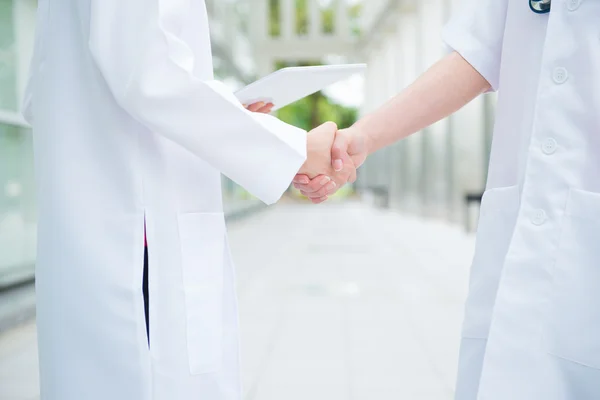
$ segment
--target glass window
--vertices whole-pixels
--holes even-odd
[[[32,136],[28,129],[0,122],[0,287],[21,281],[33,276],[36,240],[36,227],[32,146]],[[14,112],[18,110],[17,91],[14,7],[13,0],[0,0],[0,111]]]
[[[16,283],[33,276],[36,242],[36,213],[34,197],[35,191],[33,165],[32,136],[28,129],[0,123],[0,287]]]

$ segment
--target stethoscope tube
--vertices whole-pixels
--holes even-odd
[[[529,0],[529,4],[530,8],[533,12],[541,14],[550,12],[551,4],[551,0]]]

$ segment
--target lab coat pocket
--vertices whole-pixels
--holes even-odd
[[[561,238],[555,267],[553,271],[553,285],[551,305],[548,311],[548,324],[545,334],[545,341],[549,352],[553,355],[600,370],[600,246],[598,240],[600,236],[600,193],[595,193],[572,189],[569,195],[562,227]]]
[[[185,297],[187,334],[187,344],[190,373],[194,375],[215,372],[221,368],[222,360],[223,310],[223,270],[226,233],[224,215],[220,213],[179,214],[179,228],[181,247],[183,284]]]
[[[507,252],[519,207],[520,199],[519,190],[517,186],[488,189],[483,195],[478,225],[475,252],[472,262],[469,285],[469,292],[465,308],[465,316],[462,334],[463,338],[480,339],[486,339],[488,335],[495,301],[505,257]]]

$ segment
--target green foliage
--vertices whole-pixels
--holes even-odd
[[[362,7],[362,3],[358,3],[350,7],[349,11],[350,15],[351,23],[352,34],[355,36],[359,36],[361,34],[360,25],[360,18]]]
[[[279,36],[281,32],[279,14],[280,16],[280,4],[279,0],[269,0],[269,32],[270,36],[274,36],[275,37]]]
[[[357,118],[357,109],[346,107],[335,103],[320,92],[315,94],[302,99],[279,110],[277,116],[282,120],[306,130],[309,130],[327,121],[333,121],[337,123],[340,128],[347,127],[353,124]]]
[[[340,128],[347,127],[353,124],[356,120],[358,116],[358,111],[356,108],[346,107],[336,103],[322,93],[322,92],[318,92],[310,96],[304,98],[277,111],[277,116],[283,121],[294,125],[306,130],[312,129],[325,122],[330,121],[336,122]],[[317,62],[289,63],[280,62],[276,62],[276,69],[280,69],[289,66],[307,66],[321,64]]]
[[[296,0],[296,16],[295,27],[297,34],[304,35],[308,34],[309,29],[308,18],[308,6],[307,2],[311,0]]]

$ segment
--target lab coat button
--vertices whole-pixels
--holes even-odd
[[[567,6],[568,10],[573,11],[577,10],[580,6],[581,4],[581,0],[568,0],[567,2]]]
[[[557,148],[557,143],[555,139],[551,138],[546,138],[548,139],[545,139],[542,145],[542,150],[544,154],[550,155],[555,153]]]
[[[558,67],[554,69],[553,74],[553,78],[554,82],[558,84],[562,84],[566,82],[568,78],[568,73],[566,69],[561,67]]]
[[[540,209],[541,210],[536,210],[532,216],[531,221],[533,224],[539,226],[545,223],[547,219],[547,215],[546,215],[545,211]]]

